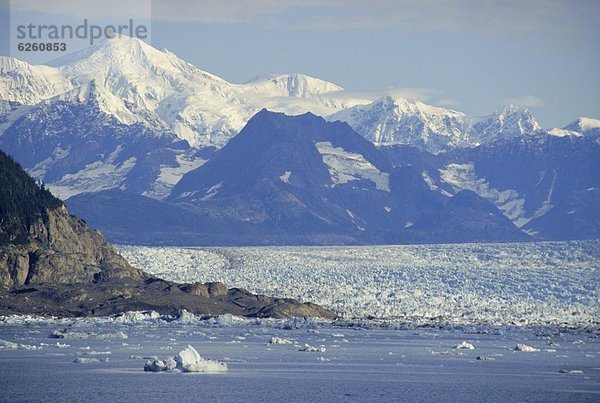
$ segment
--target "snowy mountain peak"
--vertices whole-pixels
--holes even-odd
[[[566,136],[564,135],[584,136],[594,136],[592,137],[600,136],[600,120],[591,118],[580,117],[563,128],[559,129],[556,128],[549,131],[553,135],[559,135]]]
[[[498,113],[499,112],[495,112],[500,115],[510,115],[510,114],[526,112],[527,110],[526,108],[509,103],[510,104],[505,105],[504,108]]]
[[[580,132],[584,132],[595,129],[600,129],[600,120],[591,118],[580,117],[576,120],[572,122],[568,125],[563,128],[566,130],[571,130]]]
[[[600,128],[600,119],[594,119],[590,118],[580,117],[577,122],[578,122],[579,126],[584,130],[588,130],[593,129]]]
[[[536,132],[541,130],[540,126],[528,109],[523,107],[511,104],[507,104],[500,113],[496,113],[499,119],[507,122],[511,119],[516,120],[527,123],[528,124],[520,127],[522,134]]]
[[[255,77],[247,82],[246,85],[266,91],[273,91],[273,95],[299,97],[306,98],[321,94],[339,91],[343,91],[343,88],[333,83],[329,82],[303,74],[271,74],[269,75],[263,75]]]
[[[120,36],[110,39],[106,39],[93,46],[55,60],[52,65],[59,67],[68,76],[76,76],[76,78],[85,80],[103,78],[109,75],[122,75],[132,79],[140,72],[145,78],[149,75],[183,75],[189,79],[196,78],[200,74],[202,78],[221,82],[225,82],[218,77],[200,70],[191,64],[180,59],[172,53],[159,50],[138,39],[124,36]]]
[[[463,140],[461,136],[466,118],[463,113],[428,105],[418,101],[410,101],[404,98],[387,95],[367,105],[360,105],[341,111],[329,116],[329,120],[340,120],[349,123],[356,131],[375,143],[387,143],[415,145],[437,153],[451,144],[458,144]]]
[[[0,56],[0,73],[4,74],[8,74],[18,69],[21,70],[28,70],[32,67],[27,63],[18,59],[6,56]]]
[[[4,56],[0,56],[0,100],[17,102],[21,104],[32,105],[66,91],[70,90],[72,87],[71,83],[62,75],[58,69],[47,66],[35,66],[14,58]]]
[[[487,143],[501,139],[507,140],[528,135],[535,135],[542,131],[541,127],[528,109],[522,107],[509,104],[500,111],[488,116],[474,120],[474,122],[470,128],[469,138],[471,142],[480,144]]]

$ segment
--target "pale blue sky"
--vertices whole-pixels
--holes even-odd
[[[334,82],[350,90],[371,91],[396,89],[410,94],[426,102],[459,110],[475,116],[491,113],[509,102],[528,106],[544,127],[564,126],[579,116],[600,118],[600,1],[452,0],[447,1],[347,0],[218,1],[156,0],[152,2],[152,46],[166,48],[200,68],[234,82],[243,82],[258,74],[292,72],[301,72]],[[55,0],[37,11],[78,15],[84,12],[94,12],[83,2],[73,3],[68,0]],[[0,53],[8,55],[7,32],[4,28]],[[24,8],[35,9],[40,0],[21,0]],[[101,11],[109,14],[112,8],[106,5]]]

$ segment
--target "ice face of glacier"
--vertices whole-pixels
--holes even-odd
[[[258,293],[277,293],[302,300],[311,300],[333,309],[345,318],[364,318],[370,316],[423,324],[467,324],[471,323],[510,324],[520,326],[550,324],[573,326],[590,326],[597,317],[597,302],[593,291],[598,288],[599,241],[578,241],[572,242],[510,243],[489,244],[339,247],[215,248],[158,248],[127,246],[119,250],[132,263],[171,280],[184,281],[225,281]],[[476,341],[468,340],[478,348]]]

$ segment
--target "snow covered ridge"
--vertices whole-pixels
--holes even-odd
[[[372,163],[365,159],[364,155],[349,152],[340,147],[333,147],[330,142],[317,142],[315,144],[325,163],[329,168],[330,175],[334,186],[339,184],[343,184],[358,179],[366,179],[371,181],[375,184],[377,189],[390,192],[389,175],[378,170]]]
[[[500,111],[482,118],[467,117],[464,113],[388,95],[382,91],[380,98],[352,93],[333,83],[299,73],[262,75],[241,84],[231,83],[215,75],[202,70],[166,50],[159,50],[136,38],[120,37],[111,39],[56,60],[53,66],[33,66],[10,57],[0,57],[0,100],[11,101],[30,106],[54,99],[62,94],[92,85],[101,87],[94,95],[100,105],[120,122],[128,125],[136,122],[173,133],[193,146],[222,146],[240,131],[249,118],[262,108],[290,114],[300,114],[309,111],[322,116],[332,115],[328,119],[346,121],[361,134],[374,142],[410,144],[435,152],[449,146],[467,146],[499,139],[538,133],[542,129],[528,110],[510,105]],[[583,132],[596,127],[598,120],[581,118],[575,131]]]
[[[385,96],[367,105],[358,105],[330,115],[328,119],[332,121],[339,120],[347,122],[362,136],[378,144],[399,144],[412,145],[436,153],[454,147],[470,147],[503,139],[507,140],[541,133],[542,129],[531,113],[526,109],[510,105],[498,112],[480,118],[470,117],[461,112],[428,105],[418,101],[409,101],[399,97]]]
[[[438,326],[478,324],[523,326],[536,325],[549,325],[599,328],[597,305],[600,282],[598,271],[600,264],[600,240],[591,241],[509,244],[484,244],[352,247],[192,248],[162,248],[122,246],[119,250],[132,264],[160,277],[175,281],[220,281],[258,293],[290,297],[313,302],[334,310],[346,319],[374,317],[401,323]]]
[[[230,83],[217,76],[201,70],[166,50],[158,50],[136,38],[121,37],[108,40],[56,60],[53,67],[45,66],[32,66],[24,62],[6,57],[0,58],[0,68],[3,74],[0,80],[0,99],[30,105],[54,98],[74,88],[85,87],[93,83],[103,89],[95,94],[100,104],[105,105],[105,109],[120,112],[114,115],[121,123],[130,124],[137,122],[172,132],[193,146],[214,145],[220,147],[240,131],[250,117],[263,108],[295,114],[311,111],[322,116],[370,100],[334,95],[344,90],[335,84],[301,74],[285,74],[260,76],[242,84]]]

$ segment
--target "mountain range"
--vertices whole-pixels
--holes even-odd
[[[543,130],[528,110],[510,105],[488,116],[478,117],[382,93],[380,97],[362,96],[331,83],[301,74],[262,75],[242,84],[234,84],[201,70],[165,50],[158,50],[137,39],[118,37],[54,61],[48,66],[35,66],[7,57],[0,57],[0,146],[79,214],[104,231],[110,239],[125,242],[205,244],[370,243],[501,241],[532,239],[579,239],[599,236],[598,190],[600,119],[580,118],[560,129]]]

